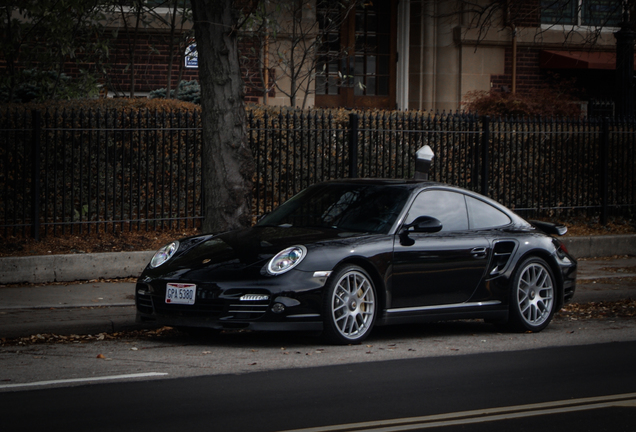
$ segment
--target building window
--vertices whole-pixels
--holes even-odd
[[[544,25],[568,25],[581,26],[604,27],[618,27],[622,19],[622,2],[619,0],[541,0],[541,23]]]

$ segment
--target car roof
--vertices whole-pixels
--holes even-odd
[[[486,202],[510,216],[515,224],[526,225],[530,224],[513,211],[495,200],[475,192],[456,186],[434,181],[417,179],[399,179],[377,178],[360,178],[348,179],[344,179],[328,180],[319,184],[359,184],[402,187],[411,191],[429,189],[441,189],[459,192],[464,194]]]
[[[379,178],[345,178],[341,179],[330,180],[320,183],[323,184],[367,184],[393,186],[403,186],[409,189],[414,189],[419,187],[423,188],[427,186],[448,186],[442,183],[430,181],[413,179],[401,179]]]

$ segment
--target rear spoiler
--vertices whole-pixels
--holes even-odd
[[[567,228],[565,225],[548,222],[532,220],[527,221],[535,227],[539,229],[547,234],[551,234],[561,236],[565,235],[567,232]]]

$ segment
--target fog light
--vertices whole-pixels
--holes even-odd
[[[272,307],[271,309],[273,313],[281,313],[285,310],[285,306],[281,303],[275,303]]]

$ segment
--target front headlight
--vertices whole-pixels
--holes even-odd
[[[267,267],[268,273],[272,275],[280,275],[292,269],[302,261],[307,254],[307,249],[301,245],[297,245],[288,248],[280,252],[271,259]]]
[[[157,251],[153,257],[150,262],[150,267],[154,268],[158,267],[170,259],[175,253],[179,247],[179,241],[175,241],[171,243],[164,246]]]

